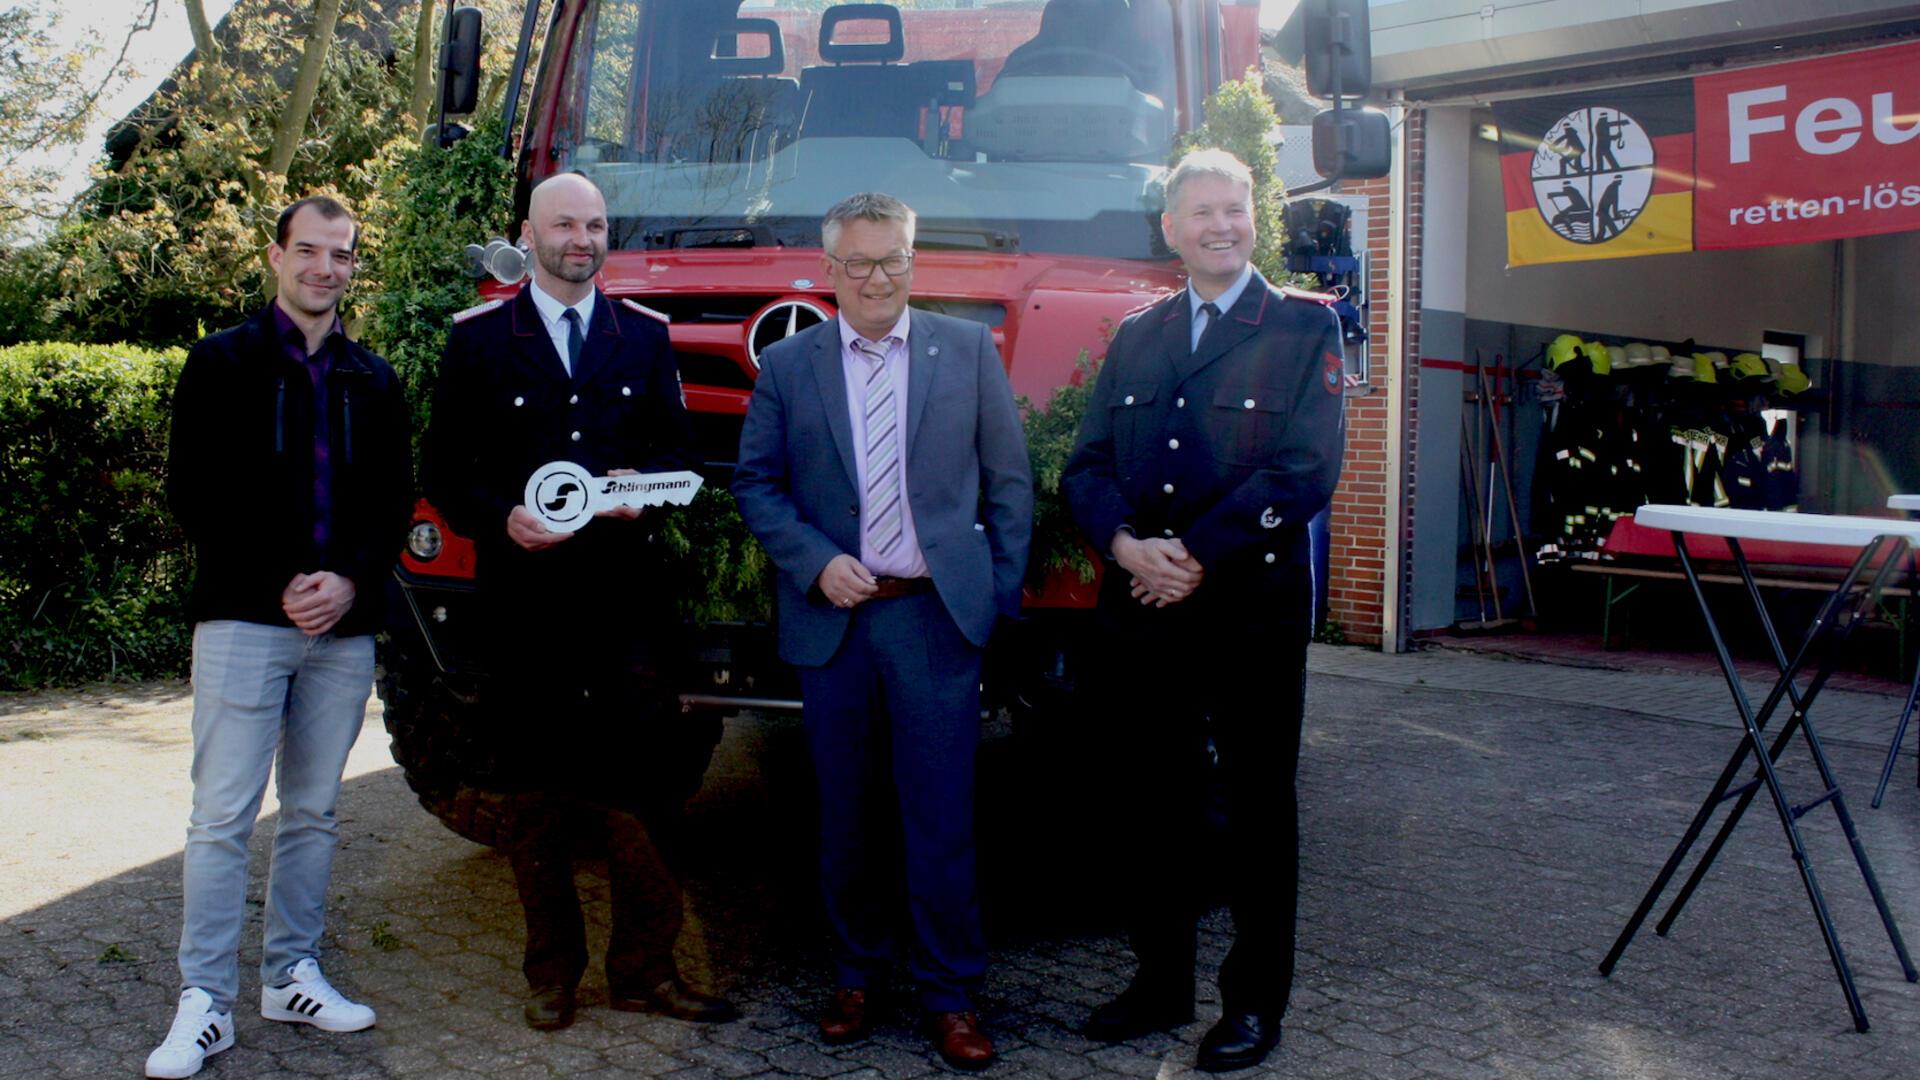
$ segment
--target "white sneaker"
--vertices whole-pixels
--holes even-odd
[[[231,1014],[214,1012],[211,996],[201,988],[188,988],[181,993],[175,1018],[166,1039],[146,1058],[146,1077],[177,1080],[199,1073],[206,1056],[231,1048],[234,1044],[234,1030]]]
[[[332,987],[324,977],[316,960],[306,957],[291,969],[292,982],[283,987],[262,987],[260,1012],[263,1018],[276,1021],[306,1023],[328,1032],[356,1032],[375,1025],[376,1015],[373,1009],[349,1000]]]

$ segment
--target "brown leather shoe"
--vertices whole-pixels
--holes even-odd
[[[871,1031],[867,992],[863,989],[842,987],[836,990],[831,1001],[818,1023],[819,1031],[823,1040],[830,1045],[840,1045],[864,1039]]]
[[[658,1013],[694,1023],[719,1023],[730,1022],[739,1018],[739,1011],[730,1001],[689,987],[676,976],[661,982],[651,990],[638,994],[618,988],[609,988],[609,1006],[615,1010]]]
[[[575,1012],[575,993],[574,988],[554,985],[533,988],[523,1010],[523,1015],[528,1026],[536,1030],[547,1031],[563,1029],[573,1023]]]
[[[971,1071],[985,1069],[994,1061],[995,1053],[992,1042],[982,1029],[976,1014],[970,1011],[934,1014],[929,1020],[935,1044],[943,1059],[954,1068]]]

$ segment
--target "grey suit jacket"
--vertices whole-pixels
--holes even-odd
[[[1017,616],[1032,524],[1033,489],[1022,429],[1007,378],[987,329],[981,324],[913,309],[910,314],[905,481],[915,529],[936,590],[963,635],[984,647],[998,615]],[[733,492],[744,520],[776,563],[779,653],[791,664],[813,666],[830,661],[846,632],[852,612],[833,605],[812,586],[825,566],[840,553],[860,554],[860,522],[854,453],[837,318],[767,348],[743,427]]]

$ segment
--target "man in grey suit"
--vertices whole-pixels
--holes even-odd
[[[1010,385],[985,325],[907,308],[913,265],[914,212],[894,198],[866,192],[841,201],[823,220],[824,267],[839,306],[838,317],[767,348],[743,428],[733,491],[743,517],[776,564],[780,653],[801,675],[805,723],[819,788],[821,889],[835,941],[836,991],[819,1027],[830,1044],[858,1040],[869,1032],[868,993],[892,960],[891,928],[912,927],[906,958],[938,1050],[956,1068],[984,1068],[995,1053],[971,1003],[986,963],[975,875],[974,786],[983,651],[998,617],[1017,615],[1034,508],[1030,469]],[[901,884],[889,877],[904,862],[906,913],[890,909]]]

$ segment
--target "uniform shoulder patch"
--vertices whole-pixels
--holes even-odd
[[[621,298],[620,302],[629,309],[638,313],[655,319],[665,324],[671,324],[671,318],[664,313],[641,304],[629,298]]]
[[[1323,362],[1322,385],[1329,394],[1336,395],[1341,393],[1345,382],[1343,358],[1331,352],[1323,353]]]
[[[452,321],[457,324],[499,308],[507,302],[504,298],[498,298],[468,308],[456,313],[452,317]]]
[[[1280,293],[1287,299],[1306,301],[1317,303],[1326,306],[1330,306],[1339,299],[1335,294],[1307,290],[1288,285],[1279,286]]]

